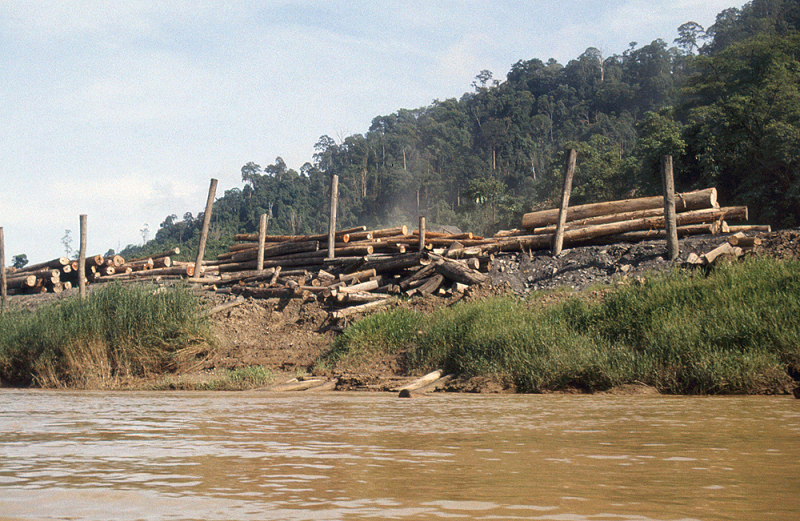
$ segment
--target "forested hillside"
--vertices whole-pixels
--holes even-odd
[[[674,42],[633,43],[620,54],[606,56],[592,47],[565,65],[536,58],[515,63],[504,80],[496,79],[490,71],[481,71],[461,99],[436,100],[429,106],[376,116],[367,130],[338,141],[323,135],[316,144],[314,157],[296,173],[279,157],[265,167],[250,161],[241,168],[243,187],[226,191],[214,204],[208,257],[225,249],[235,233],[256,232],[261,213],[269,216],[268,234],[324,233],[326,228],[331,175],[339,175],[339,227],[363,225],[373,228],[415,224],[420,214],[432,225],[454,225],[476,233],[489,234],[501,228],[518,227],[521,213],[554,203],[559,195],[564,148],[577,148],[578,162],[571,202],[577,204],[632,195],[653,195],[661,188],[657,165],[662,154],[673,154],[679,191],[716,185],[725,204],[748,204],[753,220],[779,227],[800,226],[800,8],[796,0],[756,0],[721,12],[712,26],[705,29],[692,21],[682,25]],[[202,216],[167,216],[152,241],[141,247],[129,246],[122,254],[133,256],[177,246],[195,252]]]

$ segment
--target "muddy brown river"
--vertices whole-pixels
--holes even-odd
[[[398,400],[393,394],[339,393],[308,395],[246,393],[113,393],[0,390],[0,519],[127,520],[196,520],[494,519],[583,521],[710,520],[800,520],[800,401],[790,397],[704,397],[445,394]]]

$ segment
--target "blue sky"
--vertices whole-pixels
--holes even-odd
[[[0,9],[0,225],[4,228],[7,266],[12,256],[24,252],[32,263],[63,256],[62,236],[71,229],[76,247],[79,214],[88,214],[88,248],[91,255],[139,243],[146,223],[152,237],[166,215],[202,212],[211,177],[219,179],[218,197],[231,188],[242,188],[240,167],[251,160],[265,167],[280,156],[296,171],[312,157],[314,144],[324,134],[338,141],[349,134],[366,132],[373,117],[429,105],[433,100],[462,96],[479,71],[487,69],[502,81],[513,63],[534,58],[554,58],[564,65],[591,46],[608,55],[622,53],[634,40],[640,46],[660,37],[671,45],[680,24],[692,20],[707,28],[722,9],[742,6],[729,0],[491,1],[404,1],[361,2],[288,0],[234,1],[128,0],[122,3],[87,0],[4,0]]]

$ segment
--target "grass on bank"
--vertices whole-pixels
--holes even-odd
[[[7,384],[22,386],[33,385],[48,388],[68,387],[75,388],[114,388],[126,379],[189,369],[207,354],[214,340],[207,320],[201,316],[199,300],[186,288],[171,288],[164,291],[151,286],[112,284],[92,292],[85,300],[74,298],[29,311],[10,310],[0,314],[0,380]]]
[[[494,374],[511,380],[523,393],[576,388],[594,392],[622,384],[639,382],[654,386],[662,392],[678,394],[711,394],[781,392],[789,384],[785,361],[800,354],[800,262],[757,258],[743,263],[721,265],[707,275],[701,272],[677,272],[649,277],[644,285],[626,285],[608,292],[602,301],[575,297],[558,304],[540,307],[515,299],[498,298],[446,308],[427,316],[402,309],[369,317],[351,326],[334,344],[324,364],[346,363],[382,352],[405,352],[409,366],[419,371],[443,368],[446,372],[470,375]]]

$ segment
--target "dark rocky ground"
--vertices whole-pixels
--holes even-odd
[[[679,239],[680,254],[675,261],[666,261],[666,245],[664,240],[651,240],[633,244],[623,243],[599,246],[583,246],[565,250],[555,258],[547,250],[526,253],[506,254],[497,256],[490,272],[493,284],[508,284],[516,295],[523,296],[533,291],[560,288],[569,288],[578,291],[594,286],[607,286],[621,280],[640,277],[644,274],[684,267],[690,254],[703,255],[725,242],[730,234],[693,236]],[[764,243],[755,250],[760,253],[784,257],[789,256],[800,257],[800,230],[785,230],[780,232],[758,234]]]

